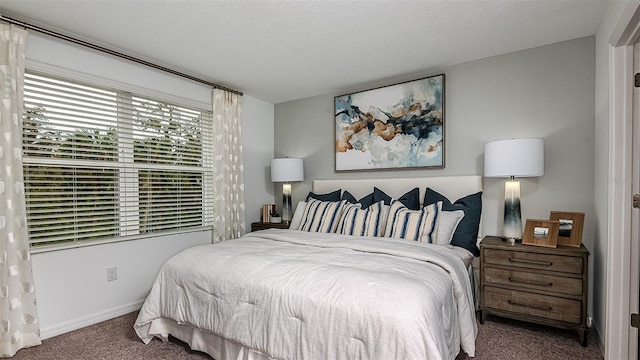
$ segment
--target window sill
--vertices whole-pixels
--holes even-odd
[[[65,250],[108,244],[145,239],[156,237],[161,237],[198,232],[212,231],[212,226],[202,226],[204,227],[199,227],[169,231],[135,235],[98,240],[75,242],[65,242],[60,244],[42,245],[31,245],[29,253],[34,254]]]

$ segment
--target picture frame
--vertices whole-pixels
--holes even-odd
[[[556,220],[560,222],[558,242],[558,245],[574,247],[580,247],[582,243],[582,235],[585,213],[581,212],[551,211],[550,216],[550,220]]]
[[[529,245],[556,248],[558,243],[559,221],[554,220],[527,219],[523,236],[522,245]]]
[[[440,169],[445,168],[445,73],[410,81],[334,97],[335,147],[335,168],[337,172],[344,171],[429,168]]]

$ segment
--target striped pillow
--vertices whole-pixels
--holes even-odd
[[[319,232],[328,233],[335,232],[343,209],[346,202],[345,200],[335,202],[321,201],[316,199],[310,198],[307,202],[298,230],[310,232]]]
[[[391,203],[385,231],[385,237],[399,238],[430,243],[436,243],[436,239],[438,224],[438,215],[441,211],[443,202],[439,202],[426,206],[421,210],[410,210],[399,201],[395,200]]]
[[[361,204],[346,204],[338,225],[336,232],[340,234],[362,236],[382,236],[384,232],[384,227],[386,219],[386,214],[384,202],[380,201],[372,205],[365,209],[361,209]]]

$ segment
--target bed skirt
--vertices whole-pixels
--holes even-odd
[[[206,353],[216,360],[273,360],[270,357],[256,350],[250,349],[237,343],[203,330],[179,323],[171,319],[165,318],[159,318],[146,325],[149,327],[149,334],[159,338],[163,341],[168,341],[169,334],[174,337],[188,344],[192,350],[200,351]]]

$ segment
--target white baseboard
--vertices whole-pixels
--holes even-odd
[[[594,331],[598,344],[600,347],[601,352],[604,358],[605,349],[605,346],[604,339],[601,333],[597,323],[594,321],[592,321],[592,325],[591,327]]]
[[[46,328],[41,328],[41,339],[45,339],[66,333],[75,330],[120,316],[139,310],[145,300],[140,300],[132,303],[123,305],[100,312],[48,327]]]

